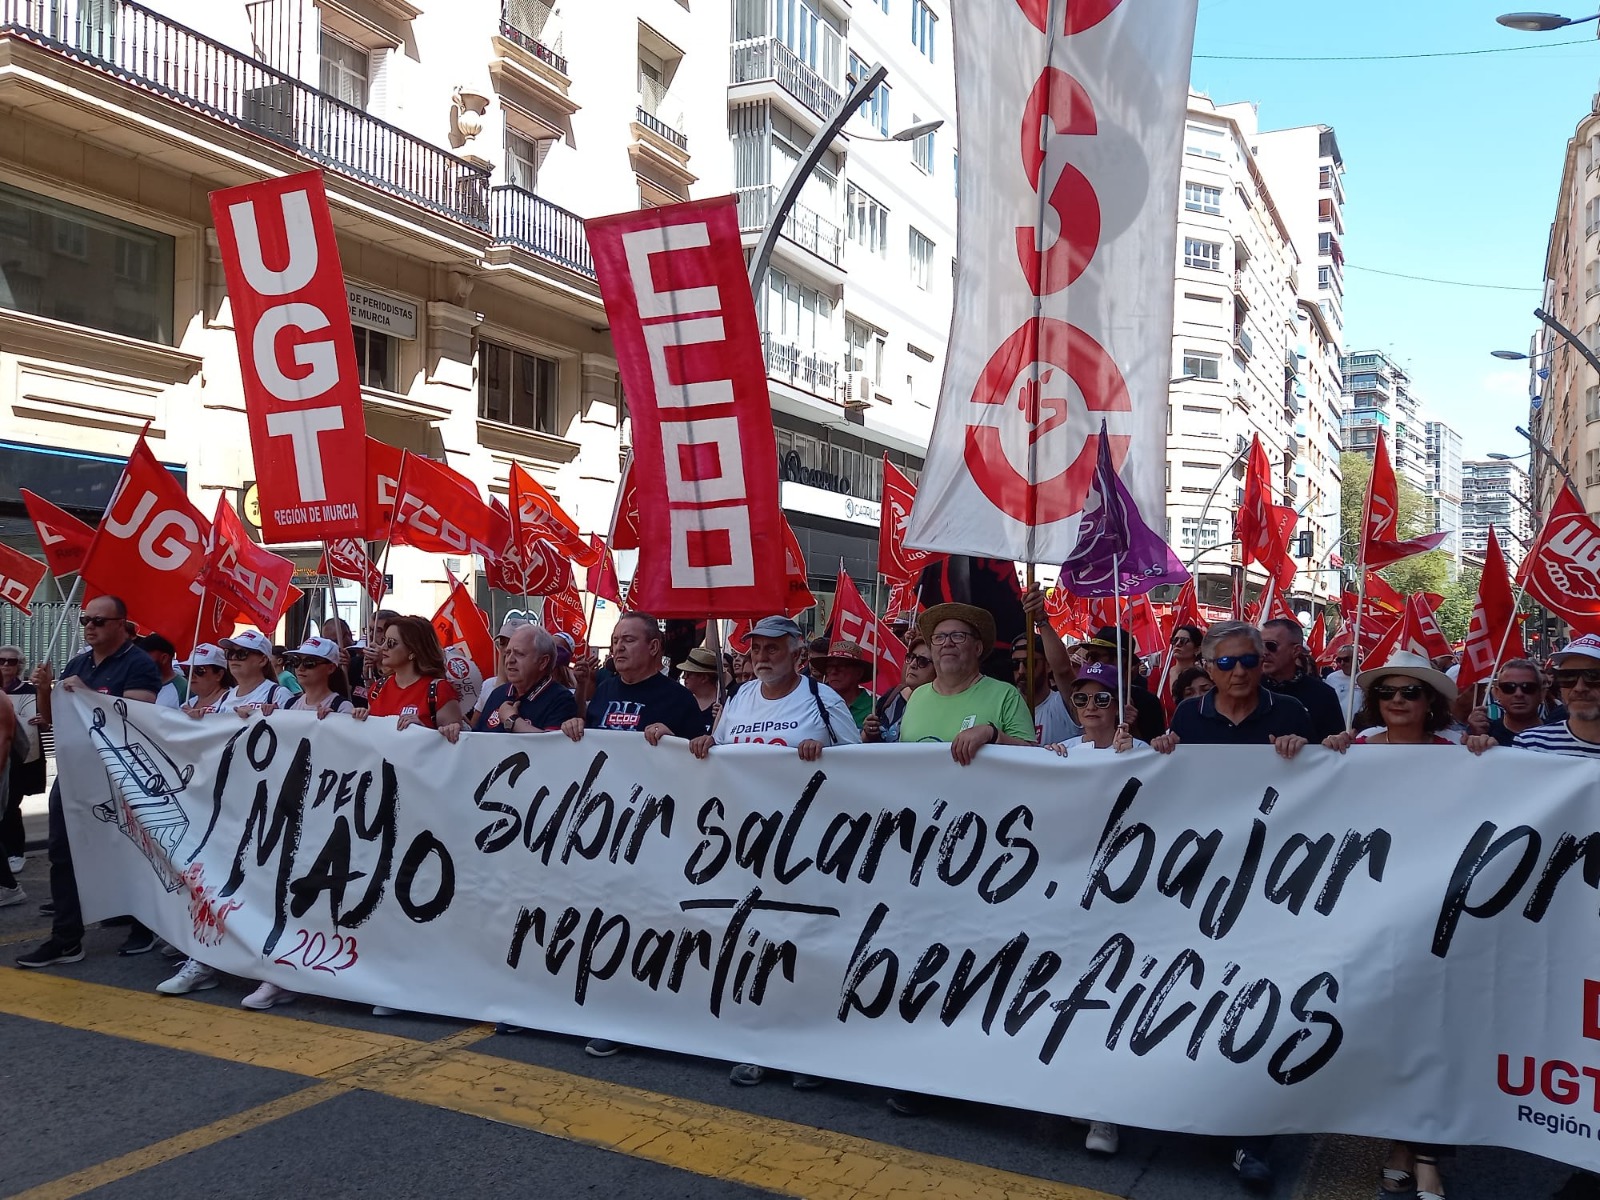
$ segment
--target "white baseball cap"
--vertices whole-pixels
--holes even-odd
[[[1558,668],[1563,666],[1568,658],[1584,658],[1600,660],[1600,636],[1593,634],[1586,634],[1568,643],[1561,651],[1552,656],[1552,664]]]
[[[175,665],[187,669],[193,667],[211,667],[226,668],[226,660],[224,652],[215,644],[203,643],[195,646],[189,658]]]
[[[247,628],[221,640],[220,645],[223,650],[242,650],[256,652],[270,658],[272,654],[273,646],[270,640],[259,631],[253,628]]]
[[[332,640],[320,637],[310,637],[289,653],[293,655],[318,658],[337,664],[340,657],[340,645]]]

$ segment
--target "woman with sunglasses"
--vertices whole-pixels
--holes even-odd
[[[384,676],[370,689],[368,715],[398,717],[397,729],[419,724],[438,731],[454,744],[463,728],[464,720],[457,691],[447,677],[443,650],[431,624],[418,616],[399,616],[388,622],[378,664]]]
[[[1066,697],[1073,716],[1083,730],[1082,736],[1060,743],[1056,749],[1068,756],[1084,752],[1110,752],[1119,753],[1148,744],[1133,738],[1126,723],[1118,724],[1117,701],[1120,678],[1115,665],[1096,662],[1087,664],[1080,668]]]
[[[235,684],[217,701],[207,708],[192,708],[187,711],[196,718],[211,713],[233,712],[246,719],[264,706],[282,706],[293,694],[278,682],[273,674],[272,643],[256,629],[247,628],[219,641]]]
[[[1174,628],[1169,643],[1170,659],[1169,675],[1175,677],[1185,671],[1199,666],[1200,646],[1204,636],[1200,629],[1192,625],[1179,625]]]
[[[350,685],[344,670],[339,664],[341,646],[331,639],[313,636],[284,656],[286,665],[294,674],[301,690],[283,706],[288,710],[313,711],[321,718],[330,713],[352,713],[355,707],[349,698]],[[262,712],[271,711],[264,705]]]
[[[219,646],[207,643],[195,646],[188,660],[174,664],[186,674],[189,684],[189,694],[181,706],[183,710],[196,714],[217,711],[217,706],[236,683],[228,670],[226,656]]]
[[[899,728],[909,696],[923,684],[932,682],[935,673],[929,645],[920,634],[914,634],[907,650],[901,686],[892,690],[879,699],[874,712],[866,718],[862,728],[862,741],[868,743],[890,743],[899,741]]]
[[[1342,753],[1353,745],[1457,745],[1441,733],[1452,724],[1451,706],[1458,696],[1455,683],[1422,656],[1402,651],[1394,653],[1386,664],[1360,672],[1356,682],[1366,696],[1361,711],[1355,716],[1355,727],[1366,731],[1358,735],[1347,731],[1326,738],[1323,744]],[[1444,1148],[1437,1145],[1392,1141],[1386,1162],[1380,1173],[1379,1196],[1399,1195],[1418,1200],[1444,1200],[1444,1187],[1438,1161]],[[1465,738],[1466,747],[1476,755],[1496,744],[1493,738],[1482,733]]]

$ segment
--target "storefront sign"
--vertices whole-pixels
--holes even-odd
[[[780,500],[785,510],[876,528],[880,524],[881,504],[838,492],[794,482],[785,482],[781,485]]]
[[[848,494],[852,491],[851,482],[847,478],[819,469],[807,467],[797,451],[791,450],[784,455],[781,465],[781,477],[784,482],[803,484],[810,487]]]

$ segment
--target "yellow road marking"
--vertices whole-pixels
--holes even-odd
[[[919,1152],[843,1134],[472,1052],[464,1048],[487,1034],[487,1026],[473,1026],[432,1043],[148,994],[53,976],[17,972],[0,991],[0,1012],[223,1059],[310,1076],[336,1089],[358,1089],[496,1121],[695,1173],[811,1200],[896,1200],[931,1194],[963,1200],[1116,1200],[1105,1193]],[[272,1104],[231,1118],[238,1123]],[[202,1146],[232,1135],[223,1131]]]
[[[323,1083],[302,1089],[283,1097],[139,1149],[14,1195],[10,1200],[69,1200],[142,1171],[241,1134],[257,1127],[307,1109],[348,1090],[339,1084]]]

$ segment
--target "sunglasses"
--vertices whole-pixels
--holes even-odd
[[[1526,695],[1535,695],[1543,691],[1543,683],[1533,682],[1497,681],[1496,690],[1505,695],[1510,695],[1520,692]]]
[[[1374,685],[1369,690],[1371,696],[1380,701],[1387,701],[1397,697],[1409,701],[1419,700],[1423,698],[1427,690],[1423,684],[1411,684],[1402,686],[1380,685]]]
[[[1071,695],[1070,700],[1075,708],[1084,709],[1092,705],[1097,709],[1108,709],[1113,701],[1112,693],[1106,692],[1091,693],[1076,692]]]
[[[1274,640],[1265,640],[1263,644],[1266,651],[1275,653],[1280,647],[1281,643]]]
[[[334,666],[332,662],[326,659],[315,657],[286,657],[285,664],[288,669],[295,671],[313,668],[319,666]]]
[[[1557,686],[1563,688],[1575,686],[1580,682],[1591,687],[1600,687],[1600,669],[1587,669],[1585,670],[1557,670],[1553,672],[1553,677]]]
[[[251,654],[259,652],[240,649],[230,649],[226,651],[225,656],[229,661],[244,660],[248,659]]]
[[[1241,668],[1247,671],[1258,669],[1262,657],[1254,652],[1240,655],[1226,655],[1217,657],[1211,660],[1212,664],[1219,670],[1225,673],[1230,673],[1237,668]]]
[[[389,650],[400,648],[403,644],[396,639],[390,638],[378,644],[383,648]]]
[[[1170,644],[1173,646],[1187,646],[1195,644],[1187,635],[1175,637],[1172,639]]]
[[[80,626],[86,628],[91,627],[100,628],[115,622],[121,623],[122,618],[82,615],[79,619]]]
[[[22,659],[8,657],[6,658],[0,658],[0,666],[20,666],[22,663]]]
[[[929,657],[921,655],[908,655],[906,660],[908,664],[918,669],[926,669],[934,665],[933,659]]]

